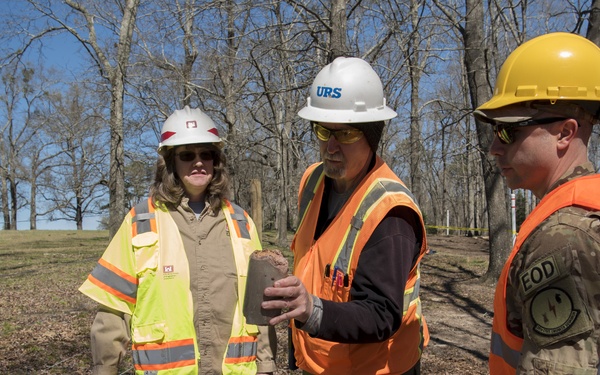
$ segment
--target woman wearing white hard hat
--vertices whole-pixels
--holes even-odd
[[[247,324],[242,312],[249,254],[262,248],[253,221],[245,211],[227,199],[229,185],[222,140],[213,121],[202,110],[186,108],[174,112],[165,122],[162,129],[155,180],[150,190],[150,198],[131,210],[95,268],[79,290],[101,304],[91,330],[94,374],[116,374],[130,342],[136,374],[272,374],[275,370],[276,339],[273,328]]]

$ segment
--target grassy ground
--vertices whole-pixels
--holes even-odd
[[[108,231],[0,231],[0,341],[0,374],[89,374],[91,363],[89,329],[97,308],[96,303],[77,291],[92,269],[108,244]],[[264,247],[277,248],[283,251],[291,263],[291,253],[286,249],[275,246],[273,233],[264,233]],[[120,368],[120,374],[132,374],[130,358]]]
[[[97,261],[108,242],[108,231],[0,231],[0,337],[3,343],[0,347],[0,374],[88,374],[90,369],[89,328],[97,305],[76,291]]]
[[[0,374],[89,374],[91,365],[89,330],[98,305],[77,291],[95,265],[108,243],[108,232],[102,231],[0,231],[0,350]],[[422,374],[486,374],[493,289],[476,281],[484,272],[487,266],[486,240],[459,237],[431,236],[430,244],[433,251],[424,258],[422,266],[422,288],[423,312],[429,323],[432,341],[422,357]],[[279,346],[277,362],[279,369],[277,375],[302,373],[287,370],[287,326],[283,323],[277,327]],[[293,265],[288,247],[275,246],[274,233],[263,233],[263,248],[279,248]],[[129,355],[121,366],[119,374],[133,374],[131,360]]]

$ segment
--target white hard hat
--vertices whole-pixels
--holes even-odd
[[[386,105],[381,81],[378,75],[368,63],[360,58],[346,57],[338,57],[331,63],[323,68],[316,77],[310,90],[310,94],[307,100],[307,105],[298,112],[299,116],[310,121],[337,123],[360,123],[382,121],[396,117],[397,113]]]
[[[168,117],[163,125],[161,133],[161,138],[158,149],[158,153],[162,154],[170,147],[189,144],[204,143],[209,143],[221,148],[223,147],[223,142],[219,135],[218,130],[215,124],[210,117],[209,117],[199,109],[190,109],[187,105],[182,109],[176,111]]]

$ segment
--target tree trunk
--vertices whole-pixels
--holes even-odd
[[[119,74],[113,80],[111,105],[110,112],[111,116],[110,121],[110,154],[109,195],[109,235],[111,239],[116,234],[125,213],[124,175],[124,155],[123,132],[123,76]]]
[[[422,184],[421,157],[423,151],[421,134],[422,132],[422,127],[420,119],[420,84],[422,73],[422,69],[425,59],[421,59],[421,54],[418,47],[420,42],[420,34],[418,29],[419,13],[418,11],[420,3],[414,0],[410,1],[410,15],[412,27],[410,36],[408,40],[407,56],[409,75],[411,86],[410,109],[410,188],[416,199],[418,204],[424,204],[423,197],[424,197]]]
[[[410,189],[419,204],[423,204],[422,174],[420,165],[421,163],[422,148],[421,137],[422,127],[420,122],[418,105],[419,101],[419,78],[412,76],[415,70],[411,69],[411,79],[412,85],[411,92],[411,102],[410,141]]]
[[[17,184],[15,180],[11,178],[9,181],[9,189],[11,200],[10,198],[11,210],[10,230],[16,230],[17,228],[18,199]]]
[[[258,235],[262,242],[263,217],[262,216],[262,194],[261,181],[258,179],[251,179],[251,215],[257,229]]]
[[[29,217],[30,225],[30,230],[36,230],[37,228],[36,222],[37,212],[36,200],[37,190],[37,184],[35,178],[31,178],[30,183],[30,205],[29,203],[30,209]],[[32,176],[35,176],[35,171],[32,171]]]
[[[286,135],[284,130],[280,136],[280,159],[281,159],[279,184],[280,190],[280,194],[278,194],[278,204],[277,217],[278,221],[277,230],[278,228],[277,243],[280,246],[287,246],[288,212],[287,194],[288,168],[288,142],[286,142]],[[284,129],[287,122],[284,122]]]
[[[233,190],[233,196],[236,197],[239,190],[237,186],[241,181],[236,181],[239,164],[238,160],[241,146],[238,142],[242,142],[239,138],[237,133],[237,104],[235,72],[237,48],[236,38],[235,15],[235,1],[227,0],[223,6],[226,11],[227,25],[227,35],[225,56],[223,57],[224,71],[222,82],[225,105],[225,121],[228,127],[227,140],[229,145],[227,153],[229,169],[231,177],[231,187]]]
[[[182,21],[182,27],[184,31],[183,46],[184,54],[183,77],[183,106],[189,106],[191,102],[191,98],[194,92],[191,85],[192,81],[192,75],[194,64],[198,56],[198,51],[194,41],[194,9],[193,2],[186,1],[184,7],[184,18]]]
[[[110,71],[111,94],[110,115],[110,157],[109,194],[109,235],[111,239],[118,229],[127,209],[125,199],[125,164],[123,134],[124,86],[130,55],[133,32],[140,0],[127,0],[123,12],[117,50],[117,63]],[[104,62],[104,67],[109,66],[108,60]]]
[[[590,7],[590,12],[587,32],[586,33],[586,37],[600,47],[600,0],[592,0],[592,3]]]
[[[76,206],[75,219],[77,230],[79,231],[83,230],[83,200],[82,198],[79,194],[76,198]]]
[[[330,61],[333,61],[336,57],[347,56],[348,54],[346,39],[347,35],[346,0],[333,0],[331,4],[331,44],[330,48],[331,52],[331,56]]]
[[[486,152],[481,159],[485,191],[488,210],[487,214],[490,233],[489,238],[490,261],[484,280],[495,282],[498,278],[512,246],[509,221],[507,191],[504,180],[498,172],[493,159],[487,152],[493,140],[492,128],[488,125],[476,121],[477,136],[480,148]],[[491,90],[487,82],[485,51],[485,45],[483,35],[484,18],[483,9],[483,3],[478,0],[466,0],[466,19],[463,34],[465,49],[465,65],[471,96],[471,104],[474,109],[492,96]]]
[[[6,176],[2,173],[0,184],[0,200],[2,203],[3,225],[3,230],[9,230],[11,223],[10,211],[8,201],[9,201],[8,194],[8,188]]]

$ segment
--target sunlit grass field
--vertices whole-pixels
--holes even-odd
[[[0,337],[3,343],[0,347],[0,374],[90,374],[91,356],[89,348],[89,329],[97,305],[77,291],[101,255],[108,243],[108,231],[41,231],[0,231],[0,323]]]
[[[109,242],[108,231],[88,231],[38,230],[34,231],[0,231],[0,340],[0,374],[91,374],[91,357],[89,345],[89,329],[98,305],[77,290],[91,271]],[[274,233],[263,233],[263,247],[274,248]],[[133,374],[129,355],[121,367],[119,374]],[[291,254],[287,248],[278,247],[288,257],[291,267]]]

